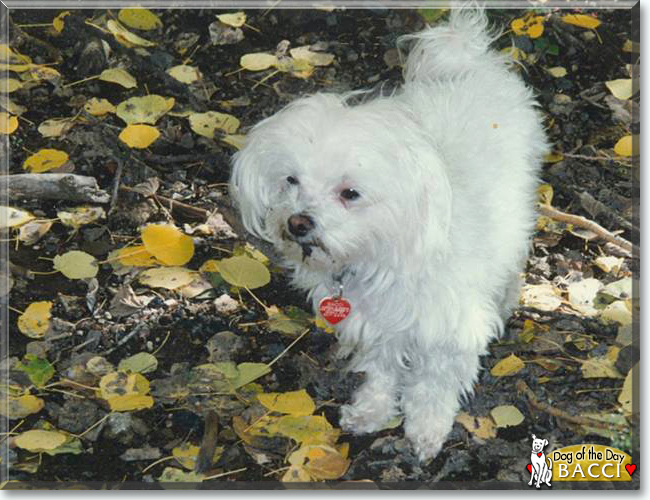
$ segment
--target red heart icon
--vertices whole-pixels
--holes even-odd
[[[333,325],[337,324],[349,315],[351,308],[350,303],[345,299],[341,297],[336,298],[326,297],[319,303],[319,310],[324,319]]]
[[[542,455],[542,453],[540,452],[536,454],[538,455],[536,456],[541,457]]]
[[[632,464],[626,464],[625,467],[631,477],[637,467],[636,465]]]
[[[527,464],[527,466],[526,467],[530,474],[532,472],[532,468],[531,464]]]

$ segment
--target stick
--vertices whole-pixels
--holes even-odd
[[[218,436],[219,422],[217,413],[213,410],[208,410],[205,416],[204,423],[204,431],[202,440],[195,464],[194,472],[203,473],[211,468],[213,461],[214,454],[216,449]]]
[[[561,222],[569,223],[593,232],[602,239],[614,244],[634,255],[639,255],[640,250],[637,246],[622,238],[613,234],[598,224],[583,217],[563,212],[549,205],[539,203],[539,208],[540,214]]]
[[[561,410],[539,401],[534,393],[523,380],[518,380],[516,384],[517,391],[524,394],[527,398],[531,406],[537,409],[545,412],[557,418],[559,418],[574,424],[605,429],[614,429],[622,431],[628,427],[609,422],[604,422],[581,416],[573,416]]]
[[[0,189],[8,187],[9,199],[16,198],[32,198],[62,200],[79,202],[106,203],[110,202],[110,195],[98,187],[97,180],[93,177],[70,174],[53,174],[40,173],[36,174],[20,174],[0,176]]]

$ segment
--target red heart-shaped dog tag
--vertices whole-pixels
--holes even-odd
[[[538,455],[536,456],[541,457],[542,455],[542,453],[540,452],[536,454]]]
[[[350,303],[345,299],[341,297],[326,297],[319,303],[319,310],[324,319],[330,324],[335,325],[344,319],[349,315],[351,308]]]

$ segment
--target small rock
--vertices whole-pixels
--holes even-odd
[[[228,45],[237,43],[244,39],[243,31],[239,28],[233,28],[217,20],[209,25],[209,33],[211,41],[213,45]]]
[[[214,301],[216,309],[219,314],[227,315],[237,311],[239,307],[239,303],[227,294],[223,294]]]
[[[206,348],[210,354],[209,356],[210,362],[228,361],[242,352],[247,349],[247,342],[241,337],[229,331],[223,331],[216,334],[207,341]]]
[[[151,447],[145,447],[141,448],[131,448],[126,450],[120,457],[122,460],[126,461],[151,460],[155,460],[161,457],[161,452],[159,448]]]
[[[109,373],[115,371],[114,366],[103,357],[99,356],[95,356],[89,360],[86,364],[86,369],[91,373],[96,376],[100,377]]]

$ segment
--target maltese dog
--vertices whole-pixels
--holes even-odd
[[[316,312],[336,327],[342,357],[351,355],[350,370],[365,372],[365,380],[348,404],[341,407],[340,427],[356,434],[380,431],[394,416],[404,415],[404,431],[421,461],[437,455],[451,429],[462,398],[471,393],[488,343],[499,335],[518,300],[520,273],[525,263],[535,219],[537,176],[547,145],[532,92],[509,67],[508,58],[488,48],[493,39],[483,10],[452,10],[449,22],[404,37],[413,44],[404,67],[404,84],[398,92],[353,105],[359,91],[342,95],[321,93],[297,100],[251,129],[245,147],[235,155],[230,189],[247,231],[275,245],[292,274],[292,284],[308,292]]]

